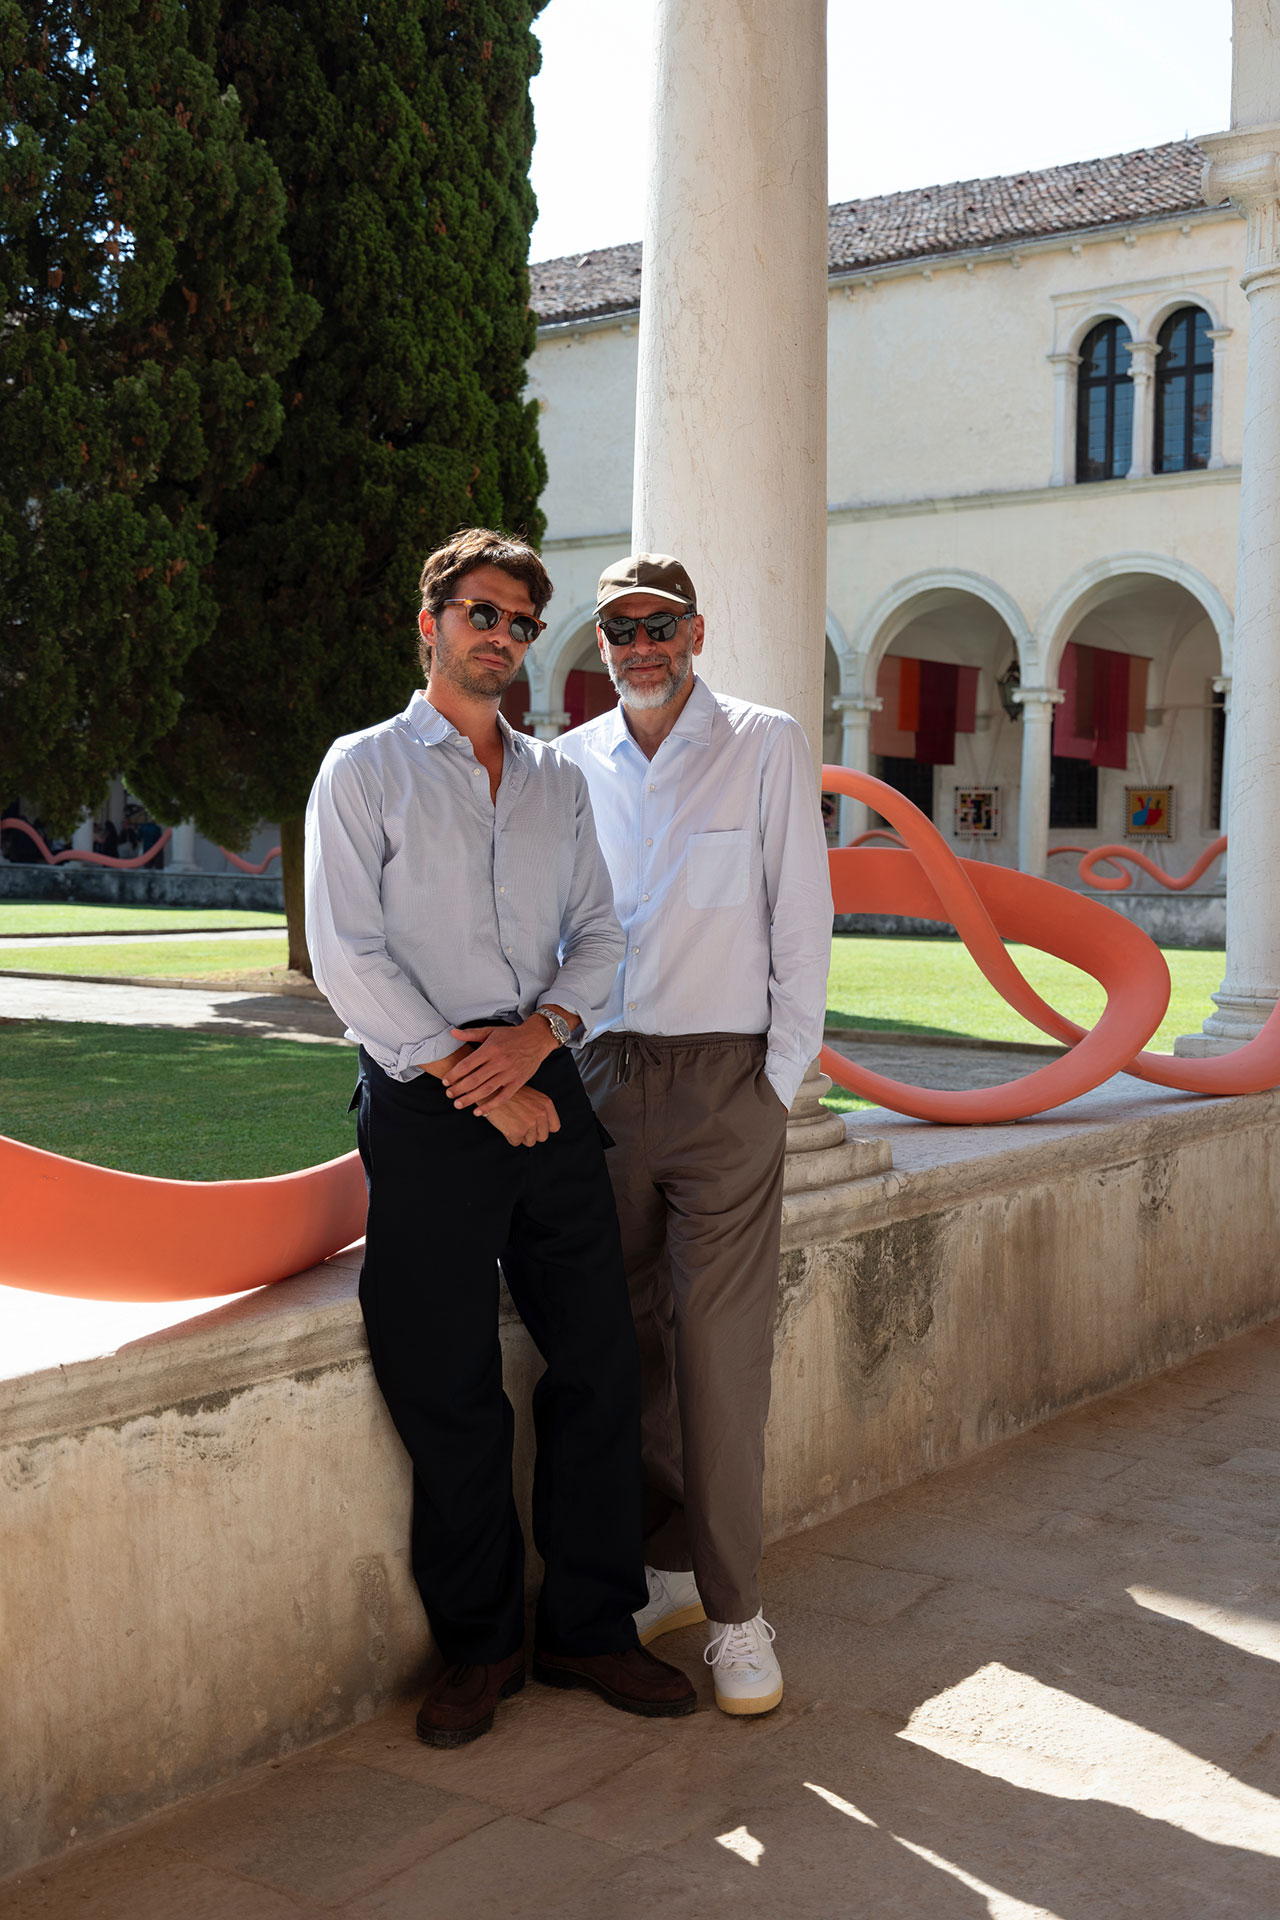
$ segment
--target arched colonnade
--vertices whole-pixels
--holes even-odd
[[[887,778],[932,813],[945,834],[957,826],[953,792],[995,792],[997,837],[965,846],[964,851],[1037,874],[1045,872],[1052,824],[1058,839],[1120,838],[1124,783],[1170,783],[1179,791],[1179,816],[1164,848],[1177,872],[1218,832],[1223,804],[1231,671],[1232,616],[1223,594],[1210,579],[1182,559],[1154,552],[1123,551],[1097,559],[1067,578],[1032,620],[1011,592],[986,575],[962,569],[932,569],[906,576],[877,599],[848,631],[834,609],[826,612],[822,759]],[[595,642],[593,606],[575,604],[552,620],[505,704],[509,719],[548,740],[612,702]],[[1064,700],[1068,645],[1145,660],[1145,693],[1118,764],[1114,753],[1102,773],[1087,763],[1069,767],[1055,750],[1055,713]],[[900,660],[956,665],[967,673],[973,712],[956,733],[953,761],[916,761],[885,711],[885,686],[896,686],[893,669]],[[873,823],[859,801],[840,800],[838,838],[844,844]],[[1073,878],[1064,861],[1052,877]],[[906,750],[885,757],[884,745]]]

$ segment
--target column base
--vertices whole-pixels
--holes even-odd
[[[812,1062],[788,1115],[784,1194],[807,1192],[838,1185],[893,1168],[890,1142],[874,1137],[849,1138],[844,1117],[823,1106],[821,1101],[833,1082]]]
[[[1174,1056],[1189,1058],[1215,1057],[1233,1051],[1257,1037],[1276,1006],[1280,990],[1251,993],[1228,993],[1225,988],[1212,995],[1217,1011],[1206,1020],[1200,1033],[1179,1037],[1174,1044]]]

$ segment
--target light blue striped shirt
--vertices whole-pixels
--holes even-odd
[[[511,730],[500,717],[505,756],[496,801],[470,743],[417,691],[402,715],[333,742],[314,784],[306,815],[306,932],[316,980],[349,1030],[390,1077],[409,1081],[421,1066],[456,1050],[450,1027],[496,1015],[528,1016],[539,1004],[552,1003],[577,1012],[589,1030],[608,996],[623,948],[607,868],[598,849],[585,779],[546,744]]]
[[[831,946],[832,898],[817,784],[804,732],[790,715],[718,694],[696,677],[693,691],[668,737],[649,761],[637,745],[618,707],[557,740],[556,751],[586,773],[600,842],[612,876],[616,909],[626,933],[626,953],[596,1030],[627,1029],[658,1035],[706,1032],[767,1033],[766,1073],[788,1108],[822,1041]]]

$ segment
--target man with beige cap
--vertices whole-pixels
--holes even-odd
[[[782,1675],[761,1606],[763,1439],[770,1389],[787,1111],[822,1040],[833,909],[817,785],[805,735],[790,715],[714,693],[692,669],[705,641],[689,573],[674,557],[640,553],[610,566],[601,577],[596,610],[598,644],[620,704],[556,743],[584,773],[627,947],[611,996],[581,1056],[581,1074],[600,1121],[618,1144],[608,1156],[642,1361],[648,1604],[636,1618],[642,1644],[705,1616],[718,1706],[732,1714],[766,1713],[782,1699]]]

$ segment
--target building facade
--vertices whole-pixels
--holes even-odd
[[[827,597],[823,758],[877,773],[921,805],[962,852],[1077,884],[1077,858],[1052,851],[1128,840],[1173,875],[1182,874],[1219,834],[1228,761],[1231,640],[1248,315],[1241,288],[1246,227],[1231,206],[1204,206],[1201,151],[1180,143],[1100,161],[850,203],[830,209]],[[611,701],[593,641],[592,602],[601,563],[630,546],[640,249],[636,245],[532,268],[540,328],[530,376],[549,465],[545,553],[557,587],[550,626],[507,704],[510,715],[548,738]],[[1220,934],[1221,860],[1193,888],[1203,932]],[[854,802],[840,803],[842,842],[874,824]],[[715,633],[704,662],[715,684]]]

